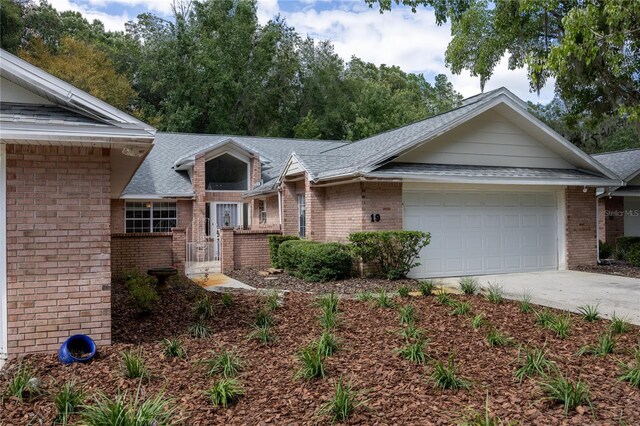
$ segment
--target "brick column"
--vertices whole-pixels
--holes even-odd
[[[178,273],[185,273],[186,249],[186,232],[185,228],[172,228],[172,250],[173,266],[178,269]]]
[[[226,273],[235,270],[234,249],[234,232],[232,228],[220,228],[220,256],[221,272]]]
[[[194,164],[192,176],[192,181],[195,194],[195,199],[193,203],[192,224],[191,235],[189,236],[191,241],[198,241],[204,238],[205,234],[204,226],[206,226],[206,212],[205,207],[206,203],[205,160],[204,154],[197,157]]]
[[[583,187],[569,187],[565,190],[566,210],[566,239],[567,261],[567,268],[572,269],[582,265],[594,265],[597,261],[596,246],[597,248],[596,233],[596,207],[595,188],[587,188],[587,192],[583,192]]]
[[[282,195],[281,199],[282,207],[282,227],[284,235],[298,235],[298,210],[296,194],[296,182],[284,182],[282,185]]]
[[[306,238],[319,241],[324,241],[326,237],[324,203],[324,188],[313,187],[307,176],[305,179],[305,197],[306,219]]]

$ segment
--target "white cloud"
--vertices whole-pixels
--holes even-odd
[[[347,61],[353,55],[365,60],[377,64],[397,65],[407,72],[424,73],[444,73],[453,83],[455,88],[465,96],[470,96],[480,92],[479,78],[470,76],[468,72],[464,72],[460,75],[452,75],[444,64],[444,53],[451,38],[450,27],[446,25],[440,26],[436,25],[433,11],[426,9],[420,9],[414,14],[408,9],[398,8],[380,15],[377,9],[368,9],[363,2],[342,4],[338,9],[317,11],[313,9],[307,9],[291,13],[278,9],[276,0],[259,0],[258,7],[260,21],[264,22],[279,13],[299,32],[321,40],[328,39],[334,44],[336,52]],[[485,91],[504,86],[523,99],[538,102],[549,102],[553,97],[553,82],[548,83],[539,96],[530,92],[525,69],[509,70],[506,57],[496,66],[492,78],[486,83]]]
[[[84,17],[90,21],[97,19],[103,22],[105,29],[113,31],[120,31],[124,30],[126,22],[133,19],[126,11],[119,15],[108,14],[96,8],[70,0],[49,0],[49,3],[56,9],[61,12],[70,10],[80,12]]]

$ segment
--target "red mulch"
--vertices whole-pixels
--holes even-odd
[[[340,294],[354,294],[366,291],[376,291],[383,288],[389,291],[394,291],[398,288],[403,286],[416,287],[416,280],[409,279],[392,281],[384,279],[365,278],[353,278],[337,281],[321,282],[311,283],[285,273],[273,275],[266,277],[259,275],[259,270],[246,268],[248,269],[237,270],[226,274],[230,277],[253,287],[264,289],[274,289],[319,294],[334,292]]]
[[[454,351],[461,375],[474,383],[471,391],[436,391],[426,381],[433,367],[413,365],[393,353],[402,343],[397,311],[350,299],[341,300],[341,324],[336,333],[342,343],[342,349],[326,361],[327,379],[309,382],[293,378],[298,366],[294,352],[321,333],[313,296],[296,293],[287,293],[284,305],[275,312],[276,321],[273,330],[277,340],[268,348],[246,338],[260,299],[253,294],[234,293],[235,305],[227,309],[219,306],[215,318],[210,321],[214,336],[201,340],[181,337],[189,355],[187,360],[163,359],[160,338],[184,334],[191,320],[190,306],[202,294],[200,289],[185,285],[166,290],[158,313],[148,317],[138,317],[122,293],[121,283],[114,284],[113,323],[115,345],[100,349],[100,356],[89,364],[59,365],[55,355],[34,355],[25,357],[23,361],[33,367],[42,381],[45,394],[33,400],[20,403],[9,398],[0,405],[0,425],[50,424],[54,416],[53,406],[46,392],[56,390],[55,384],[74,378],[91,393],[98,390],[113,396],[120,390],[134,393],[139,381],[123,378],[120,365],[122,350],[140,345],[153,378],[141,386],[146,395],[162,391],[174,398],[180,414],[188,425],[236,424],[314,424],[319,406],[331,397],[335,380],[341,376],[351,381],[362,393],[367,405],[357,410],[349,424],[458,424],[465,413],[483,409],[488,393],[490,410],[504,421],[517,421],[523,425],[610,425],[640,423],[640,390],[618,381],[618,360],[631,361],[630,351],[640,338],[639,326],[617,338],[617,353],[608,357],[576,356],[575,352],[583,345],[594,342],[609,324],[604,320],[591,324],[574,315],[570,338],[563,340],[534,325],[534,314],[521,314],[515,302],[492,305],[477,296],[452,296],[472,302],[474,314],[483,312],[495,327],[515,338],[520,344],[547,345],[549,356],[572,380],[580,376],[591,388],[595,413],[573,411],[564,417],[561,407],[541,400],[536,381],[528,379],[519,384],[513,376],[518,347],[488,348],[482,331],[474,331],[469,322],[470,316],[451,316],[449,307],[441,306],[434,297],[412,298],[401,302],[414,304],[420,315],[419,325],[428,331],[428,353],[433,359],[444,360]],[[236,349],[248,364],[240,379],[247,394],[227,409],[213,407],[202,393],[214,381],[205,375],[206,367],[198,362],[208,358],[210,349]],[[8,377],[0,377],[0,388],[4,388]],[[220,295],[210,294],[217,303]],[[15,361],[4,371],[11,371]]]
[[[624,276],[634,278],[640,278],[640,267],[634,267],[624,262],[614,261],[610,264],[606,264],[591,266],[585,266],[579,267],[576,269],[586,272],[615,275],[620,276]]]

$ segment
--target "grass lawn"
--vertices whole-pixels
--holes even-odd
[[[36,377],[37,391],[26,386],[22,401],[7,394],[0,405],[0,424],[51,424],[58,414],[53,399],[66,382],[73,381],[83,390],[84,405],[95,408],[104,398],[126,398],[124,402],[150,400],[160,394],[172,400],[164,406],[173,410],[169,419],[189,425],[233,424],[297,424],[330,423],[336,413],[350,413],[348,424],[474,424],[474,416],[484,416],[486,408],[497,419],[525,424],[630,424],[640,424],[640,389],[618,379],[624,371],[620,363],[636,367],[633,350],[640,342],[640,327],[630,326],[626,332],[612,334],[613,353],[594,355],[603,346],[608,353],[611,345],[597,345],[601,337],[609,332],[611,321],[601,320],[590,322],[578,315],[532,306],[532,312],[522,313],[518,302],[491,303],[482,296],[452,295],[360,300],[355,298],[327,299],[319,306],[318,296],[290,292],[279,307],[273,299],[249,293],[234,293],[231,298],[205,292],[188,280],[174,280],[170,288],[162,291],[159,304],[150,315],[139,316],[122,282],[113,283],[113,346],[99,348],[99,356],[89,364],[59,365],[56,355],[34,355],[9,363],[0,376],[0,389],[6,392],[19,366]],[[565,407],[549,398],[549,391],[579,382],[587,388]],[[515,376],[527,354],[538,362],[527,364],[531,371],[521,370],[521,381]],[[548,379],[535,374],[536,366],[552,378],[566,378],[542,386]],[[320,350],[311,344],[323,335],[323,323],[327,330]],[[205,330],[212,334],[203,338],[189,337],[189,333]],[[83,413],[69,415],[70,424],[80,423]],[[130,350],[128,368],[123,367],[123,354]],[[260,329],[251,325],[258,321],[269,326]],[[337,339],[337,349],[332,346],[331,338]],[[127,373],[145,378],[127,378]],[[206,325],[197,331],[193,324]],[[162,339],[178,339],[169,344]]]

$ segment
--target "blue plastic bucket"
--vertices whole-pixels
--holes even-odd
[[[62,344],[58,352],[60,361],[65,364],[68,364],[76,362],[86,362],[91,360],[95,356],[96,350],[95,342],[87,335],[78,334],[70,337]]]

